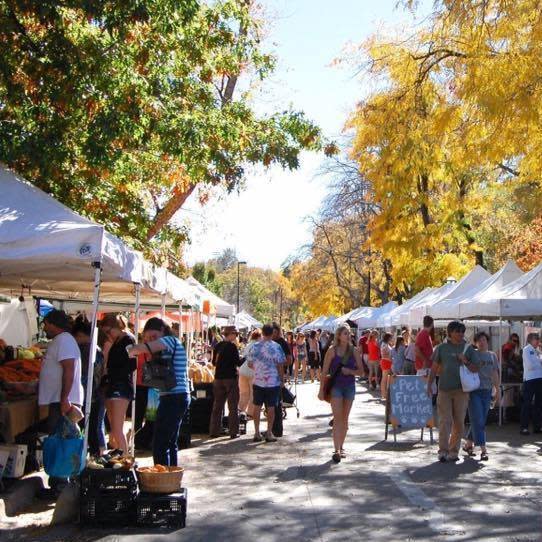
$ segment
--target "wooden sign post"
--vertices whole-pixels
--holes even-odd
[[[421,440],[423,440],[424,428],[429,427],[431,443],[433,445],[433,433],[434,421],[432,400],[427,393],[427,377],[406,375],[389,377],[388,395],[386,403],[385,424],[385,441],[388,437],[388,426],[392,425],[394,437],[396,443],[396,431],[398,427],[402,429],[421,429]]]

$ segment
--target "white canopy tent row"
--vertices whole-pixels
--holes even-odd
[[[77,214],[0,164],[0,292],[18,295],[23,289],[36,297],[92,303],[91,319],[92,331],[86,394],[86,418],[84,448],[85,456],[87,451],[89,420],[94,366],[97,346],[97,314],[100,301],[132,304],[138,322],[141,302],[164,308],[168,302],[182,304],[189,291],[184,282],[162,269],[146,262],[140,253],[129,248],[117,238],[107,233],[103,227]],[[134,444],[132,431],[131,449]],[[131,419],[135,421],[134,411]]]
[[[530,271],[521,275],[514,280],[495,289],[490,289],[469,300],[465,300],[460,303],[460,314],[462,319],[513,320],[535,320],[542,319],[542,263]]]
[[[466,306],[473,301],[490,298],[503,287],[522,276],[524,274],[514,261],[508,261],[499,271],[489,277],[481,283],[468,290],[449,297],[434,304],[431,308],[431,316],[437,320],[447,320],[462,319],[465,317],[462,313],[461,308]]]
[[[350,318],[350,320],[356,323],[359,330],[370,328],[374,328],[377,326],[379,319],[383,318],[398,307],[397,302],[391,301],[380,307],[374,308],[368,307],[370,308],[365,307],[353,314]]]
[[[242,311],[235,316],[235,325],[238,329],[245,330],[249,330],[257,328],[260,328],[264,325],[259,321],[257,320],[245,311]]]
[[[458,281],[445,285],[429,296],[420,304],[410,309],[408,318],[409,320],[408,325],[411,327],[422,327],[424,316],[429,315],[433,316],[433,309],[437,303],[460,296],[469,291],[479,288],[492,275],[480,266],[476,265],[473,269]]]
[[[360,311],[367,309],[369,309],[369,307],[358,307],[343,315],[335,319],[334,325],[336,330],[339,325],[347,323],[347,322],[352,321],[352,316],[359,312]]]
[[[193,277],[189,277],[185,280],[192,289],[201,306],[204,301],[208,301],[213,306],[218,318],[227,318],[232,322],[235,314],[235,306],[222,299],[204,286]]]
[[[314,330],[321,329],[321,326],[331,317],[327,316],[319,316],[319,317],[312,321],[300,327],[299,330],[300,331],[304,332]]]
[[[435,288],[427,288],[420,292],[410,299],[406,301],[401,305],[397,306],[389,312],[382,314],[378,317],[376,326],[375,327],[384,329],[385,328],[391,328],[401,326],[401,315],[408,314],[408,311],[418,303],[422,302],[428,295],[436,290]]]

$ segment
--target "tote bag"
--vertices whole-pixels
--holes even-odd
[[[479,374],[471,371],[463,364],[460,367],[460,378],[462,386],[463,391],[467,393],[477,390],[480,386],[480,381]],[[463,354],[464,356],[468,349],[469,345],[467,342],[464,349]]]
[[[58,423],[54,434],[45,439],[43,445],[43,460],[45,472],[51,477],[68,478],[79,474],[83,469],[85,462],[83,456],[83,439],[79,430],[75,424],[63,416]]]

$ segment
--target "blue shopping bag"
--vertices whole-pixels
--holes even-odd
[[[63,416],[58,423],[54,434],[46,438],[43,444],[43,460],[45,472],[51,477],[64,478],[68,478],[79,474],[82,470],[85,463],[83,455],[84,440],[78,426]]]

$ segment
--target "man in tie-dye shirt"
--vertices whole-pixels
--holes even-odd
[[[285,355],[280,345],[273,341],[273,327],[265,324],[262,329],[263,340],[253,346],[248,357],[248,365],[254,369],[253,397],[255,434],[254,441],[259,442],[263,440],[259,430],[260,422],[260,413],[263,403],[267,408],[267,427],[266,442],[273,442],[277,440],[272,431],[276,408],[279,404],[281,389],[283,382]]]

